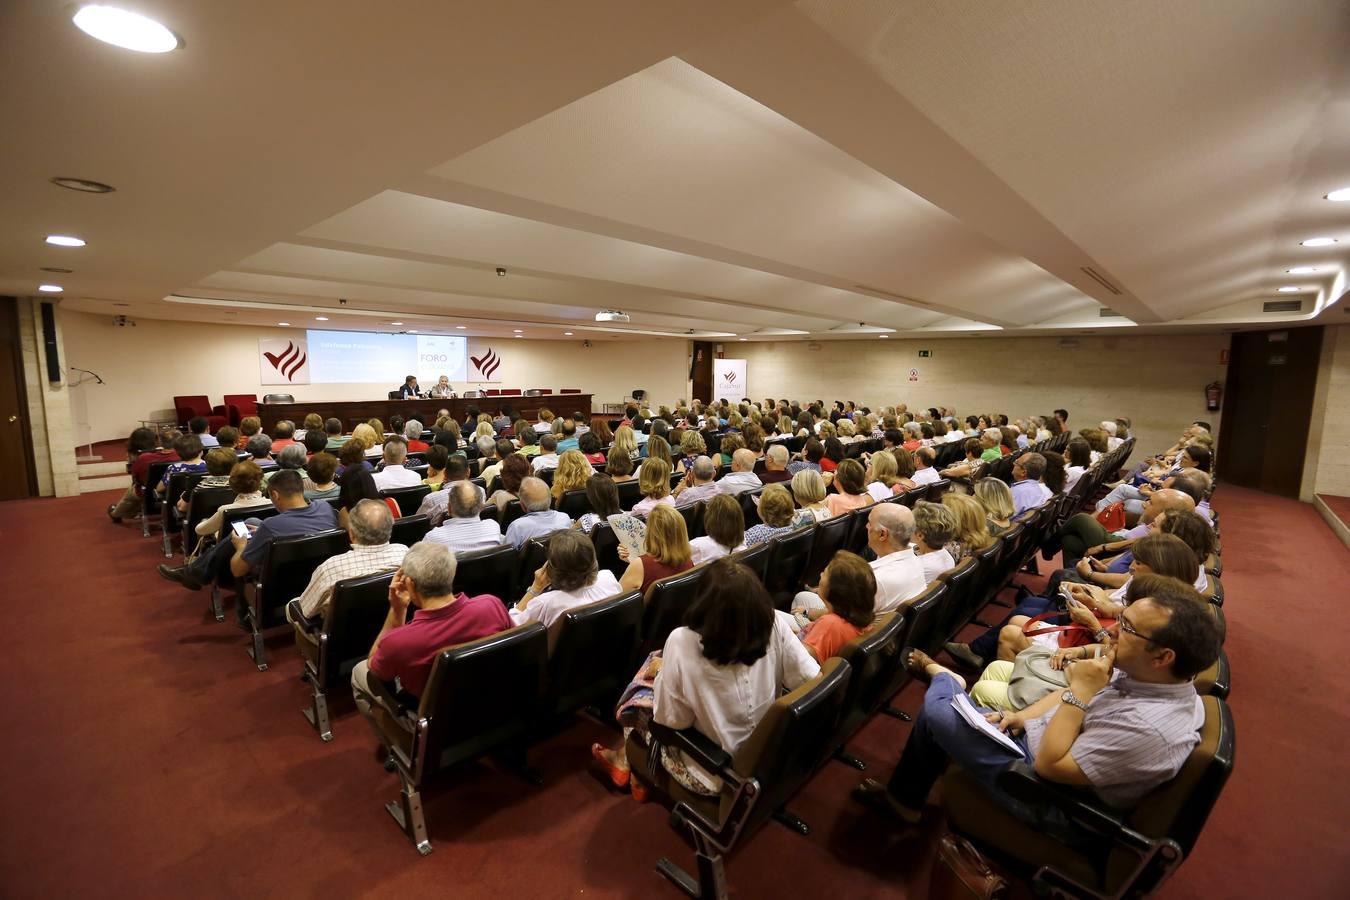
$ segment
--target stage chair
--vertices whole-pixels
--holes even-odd
[[[906,610],[884,613],[875,621],[872,628],[843,646],[836,655],[848,663],[852,674],[844,698],[841,717],[835,733],[833,758],[860,771],[866,770],[866,764],[856,757],[845,752],[845,744],[869,720],[894,692],[887,693],[898,669],[903,669],[903,650],[906,645],[911,623]]]
[[[1089,791],[1053,783],[1036,776],[1033,767],[1019,760],[998,776],[998,784],[1007,794],[1030,805],[1057,807],[1088,836],[1092,851],[1071,847],[1004,811],[974,779],[953,765],[941,782],[942,805],[951,828],[1032,874],[1032,887],[1039,893],[1060,896],[1109,898],[1152,896],[1190,854],[1231,773],[1235,756],[1235,731],[1230,708],[1217,697],[1203,697],[1205,720],[1200,731],[1201,738],[1176,777],[1147,794],[1133,810],[1125,812],[1106,806]]]
[[[551,394],[552,390],[545,388],[532,388],[524,390],[524,397],[536,397]]]
[[[251,633],[252,642],[248,652],[260,672],[268,669],[262,632],[288,623],[284,615],[285,604],[304,592],[315,569],[325,560],[351,549],[346,531],[334,529],[311,535],[274,540],[267,549],[257,569],[244,584],[237,601],[243,603],[245,622]]]
[[[388,614],[388,593],[394,572],[383,572],[338,582],[317,633],[317,649],[303,640],[296,641],[301,654],[305,676],[311,688],[311,706],[300,710],[324,742],[331,741],[332,735],[327,703],[327,692],[337,687],[340,694],[348,694],[352,668],[366,657]],[[298,598],[289,602],[294,620],[301,621]]]
[[[534,731],[544,698],[547,668],[547,634],[537,621],[475,641],[440,650],[433,664],[430,677],[416,711],[403,714],[397,722],[380,706],[373,707],[376,728],[388,749],[401,783],[400,799],[386,804],[386,809],[423,856],[432,851],[423,813],[421,790],[458,764],[490,754],[500,754],[508,764],[537,785],[540,780],[526,769],[525,751],[529,735]]]
[[[582,393],[582,389],[568,388],[561,388],[558,393],[561,394],[578,394]]]
[[[658,745],[676,748],[722,780],[724,789],[718,798],[689,794],[665,772],[658,753],[633,734],[625,747],[634,778],[651,786],[654,792],[672,802],[671,825],[679,830],[688,829],[696,847],[697,875],[693,877],[665,856],[657,862],[657,870],[689,896],[697,898],[724,898],[729,897],[723,857],[771,816],[804,836],[810,832],[809,825],[787,811],[785,805],[829,757],[851,669],[843,660],[834,657],[825,663],[819,676],[776,701],[734,756],[694,729],[675,731],[653,721],[650,735]]]
[[[381,498],[393,498],[398,505],[401,516],[413,516],[423,501],[431,492],[430,486],[422,484],[403,487],[386,489],[379,491]]]
[[[604,714],[612,714],[614,705],[636,670],[644,608],[641,592],[632,591],[569,610],[562,615],[548,631],[549,662],[546,719],[555,719],[586,707],[596,707]]]
[[[456,555],[455,590],[470,596],[487,594],[498,597],[505,605],[510,606],[520,596],[517,587],[517,575],[520,568],[519,555],[511,544],[503,544],[498,546]]]
[[[205,417],[208,422],[208,430],[212,433],[228,424],[226,416],[215,414],[209,400],[206,395],[182,395],[173,397],[176,417],[180,428],[186,432],[188,420],[200,416]]]
[[[771,550],[765,572],[764,584],[772,597],[776,608],[783,611],[789,611],[792,599],[801,587],[803,575],[809,563],[815,540],[815,525],[809,525],[775,537],[768,542]]]
[[[294,396],[288,393],[269,393],[264,396],[262,403],[269,404],[295,403]]]
[[[394,520],[390,543],[402,544],[409,547],[423,539],[431,529],[430,520],[427,515],[404,515]]]
[[[215,406],[212,412],[216,415],[225,416],[230,426],[237,427],[244,417],[254,416],[258,415],[256,394],[236,394],[223,396],[223,405]]]
[[[517,388],[504,388],[500,389],[500,396],[520,396],[522,393],[521,389]]]

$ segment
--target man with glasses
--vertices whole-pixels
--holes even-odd
[[[1033,824],[1062,834],[1074,828],[1056,809],[1031,807],[1004,794],[996,784],[997,776],[1015,760],[1031,764],[1040,778],[1061,784],[1089,787],[1106,805],[1125,810],[1177,773],[1198,741],[1205,712],[1191,680],[1216,661],[1222,642],[1221,628],[1191,585],[1169,578],[1148,596],[1135,601],[1120,614],[1118,640],[1099,657],[1069,663],[1066,672],[1069,690],[1053,693],[1019,712],[979,711],[1015,742],[1016,751],[980,733],[955,710],[953,701],[968,700],[963,679],[915,649],[906,662],[916,677],[931,679],[924,704],[888,785],[868,778],[853,793],[863,803],[907,823],[917,824],[931,787],[952,759],[984,786],[1004,809]]]

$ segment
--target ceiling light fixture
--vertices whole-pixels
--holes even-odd
[[[1330,237],[1321,236],[1308,239],[1301,242],[1301,246],[1312,247],[1319,247],[1328,246],[1337,243],[1337,239]]]
[[[456,329],[461,330],[465,330],[467,326],[462,325],[458,325],[457,324]]]
[[[49,181],[53,184],[65,188],[82,192],[101,194],[115,192],[116,188],[108,184],[87,179],[72,177],[52,177]]]
[[[738,339],[743,342],[745,341],[748,341],[748,338],[744,337],[742,337]]]
[[[63,287],[55,284],[41,284],[38,288],[39,291],[49,293],[60,293],[63,291]]]
[[[328,321],[329,319],[328,317],[324,316],[316,316],[316,321]]]
[[[1287,274],[1303,275],[1315,273],[1317,271],[1316,267],[1308,266],[1298,266],[1286,270]]]
[[[74,236],[64,235],[48,235],[45,242],[52,245],[67,247],[82,247],[87,244],[84,240]]]
[[[278,326],[287,327],[288,327],[292,324],[288,322],[277,322]]]
[[[396,326],[400,326],[404,324],[402,321],[395,321],[388,323],[391,325]]]
[[[881,339],[888,339],[890,335],[882,334],[878,336]]]
[[[407,333],[412,334],[418,334],[417,330],[408,329]]]
[[[74,270],[68,268],[43,266],[39,270],[46,272],[62,274],[68,274],[73,273]]]
[[[1327,194],[1324,198],[1330,201],[1337,202],[1345,202],[1350,201],[1350,187],[1334,190]]]
[[[1277,289],[1277,292],[1284,293],[1288,293],[1297,292],[1301,290],[1298,286],[1282,286]]]
[[[519,334],[523,332],[523,330],[521,329],[514,329],[513,332]]]
[[[162,24],[145,16],[112,6],[87,3],[76,12],[72,20],[79,29],[94,38],[122,48],[145,53],[167,53],[179,48],[184,44],[179,37]]]
[[[573,334],[573,332],[567,331],[569,332],[564,332],[564,335],[567,336],[572,336]]]

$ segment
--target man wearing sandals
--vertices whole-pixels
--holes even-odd
[[[1191,679],[1216,661],[1222,642],[1220,628],[1206,608],[1178,591],[1160,590],[1124,609],[1119,620],[1119,638],[1101,657],[1072,662],[1066,670],[1069,691],[1053,692],[1020,712],[979,711],[1017,744],[1018,753],[973,728],[953,707],[953,699],[967,687],[961,677],[917,650],[909,652],[906,664],[915,676],[931,682],[896,770],[886,785],[868,778],[855,789],[854,796],[867,805],[910,824],[918,823],[931,787],[952,760],[977,779],[1003,808],[1033,824],[1059,829],[1072,826],[1053,809],[1034,809],[1002,793],[995,778],[1015,760],[1033,765],[1038,776],[1054,783],[1090,787],[1105,804],[1125,809],[1176,774],[1198,741],[1205,714]]]

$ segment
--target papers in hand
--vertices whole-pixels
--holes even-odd
[[[1022,748],[997,727],[986,720],[984,716],[973,706],[965,693],[958,693],[953,697],[952,706],[965,721],[975,729],[1019,756],[1024,756]]]
[[[627,548],[631,559],[636,559],[645,553],[645,537],[646,525],[642,519],[627,513],[621,513],[608,516],[607,521],[619,542]]]

